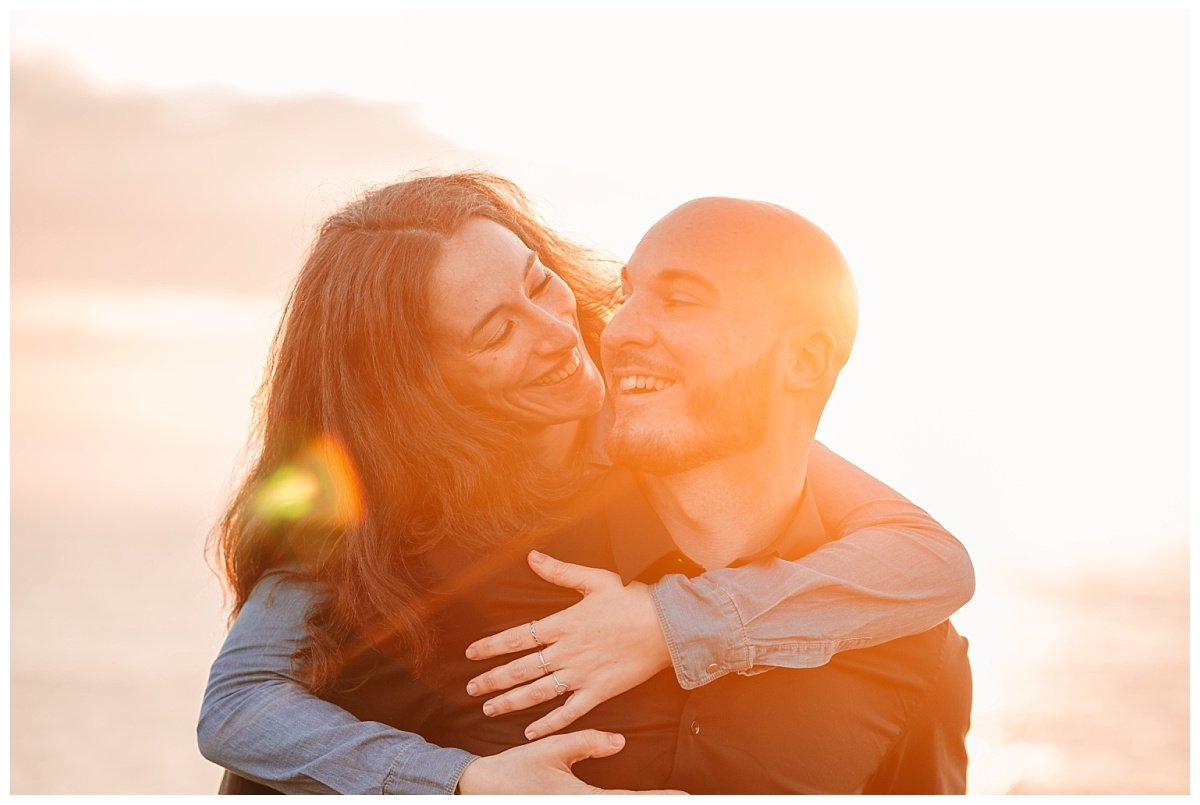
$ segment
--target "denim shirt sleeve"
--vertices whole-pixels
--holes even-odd
[[[667,575],[650,588],[679,683],[689,690],[733,672],[749,675],[775,667],[806,668],[824,665],[836,652],[875,645],[933,628],[970,600],[974,590],[974,569],[965,547],[919,507],[817,443],[810,456],[808,479],[824,524],[835,539],[799,560],[765,559],[735,568],[713,569],[691,579],[679,574]]]
[[[272,574],[260,581],[243,607],[211,669],[197,730],[200,751],[206,758],[242,776],[289,794],[453,794],[464,769],[476,756],[461,750],[430,745],[417,735],[398,731],[382,723],[360,721],[348,712],[309,693],[294,676],[291,657],[306,637],[305,613],[317,594],[313,585],[285,574]]]

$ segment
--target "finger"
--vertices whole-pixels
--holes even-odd
[[[564,704],[529,725],[525,731],[525,735],[528,740],[533,740],[559,732],[593,709],[598,702],[593,701],[585,692],[575,692],[570,695]]]
[[[558,697],[560,694],[556,692],[556,684],[552,676],[546,676],[526,685],[514,689],[487,701],[483,705],[483,712],[489,716],[496,716],[515,711],[525,709],[538,704]]]
[[[621,584],[620,577],[616,574],[606,570],[568,563],[533,550],[528,557],[529,563],[534,572],[543,579],[558,586],[577,590],[585,595],[591,591],[612,584]]]
[[[466,687],[468,695],[477,696],[507,690],[519,684],[537,679],[545,675],[546,671],[542,667],[538,654],[534,653],[488,671],[470,680]]]
[[[568,768],[578,761],[589,758],[607,757],[620,751],[625,745],[624,735],[589,729],[563,735],[550,736],[539,743],[541,748],[549,757],[560,762]]]
[[[537,648],[538,644],[534,641],[528,622],[477,640],[466,648],[467,659],[479,660]],[[543,619],[536,620],[538,637],[544,645],[554,642],[552,625]]]

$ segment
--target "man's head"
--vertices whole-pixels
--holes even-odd
[[[638,245],[623,274],[625,302],[603,333],[603,355],[616,415],[607,446],[614,459],[654,474],[667,474],[754,449],[768,438],[812,439],[821,412],[853,343],[857,322],[857,301],[853,282],[840,251],[826,234],[801,216],[774,204],[727,198],[701,198],[682,205],[653,226]]]

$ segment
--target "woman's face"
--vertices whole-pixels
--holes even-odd
[[[523,424],[545,427],[594,415],[603,404],[604,382],[583,345],[576,315],[576,301],[571,290],[511,231],[488,219],[472,218],[446,243],[432,274],[431,307],[435,357],[445,382],[457,398]]]

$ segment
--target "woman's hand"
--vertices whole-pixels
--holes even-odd
[[[477,758],[466,767],[459,781],[458,794],[588,794],[643,793],[685,793],[678,791],[651,791],[641,792],[601,789],[579,780],[571,771],[572,765],[582,759],[605,757],[619,752],[624,746],[624,736],[593,730],[585,730],[558,736],[554,736],[525,745],[512,748],[496,755]]]
[[[482,696],[499,691],[509,691],[484,702],[484,714],[492,716],[523,709],[570,691],[563,705],[528,726],[524,734],[531,740],[562,730],[597,705],[640,684],[672,663],[648,587],[636,581],[624,586],[619,576],[609,571],[566,563],[532,550],[529,556],[530,567],[544,580],[580,591],[584,597],[578,604],[530,624],[515,627],[480,640],[467,647],[466,656],[471,659],[485,659],[522,650],[530,653],[472,679],[466,689],[471,696]]]

